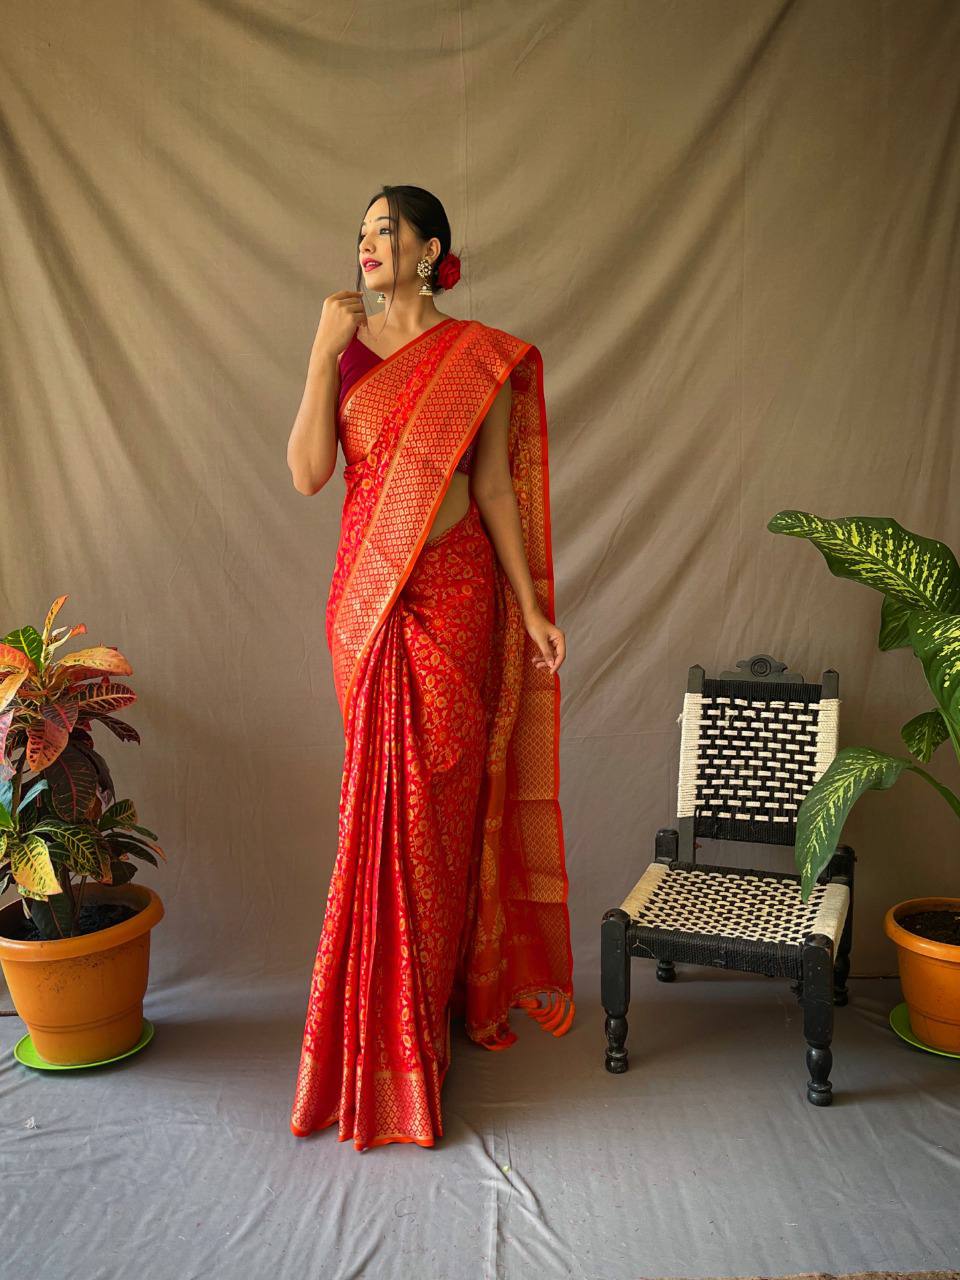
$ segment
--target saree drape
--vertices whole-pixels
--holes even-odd
[[[555,622],[543,361],[536,347],[497,328],[448,317],[360,376],[347,394],[338,417],[346,486],[337,556],[327,603],[326,632],[346,741],[339,811],[338,846],[313,973],[290,1127],[297,1137],[339,1122],[339,1136],[360,1150],[392,1141],[431,1146],[443,1132],[440,1092],[450,1061],[450,1017],[463,1014],[468,1038],[489,1049],[505,1048],[515,1040],[508,1009],[519,1006],[556,1036],[569,1030],[574,1013],[563,825],[558,800],[560,679],[532,663],[539,651],[526,632],[516,595],[496,556],[473,495],[466,516],[435,537],[429,530],[458,463],[507,377],[512,393],[508,453],[526,554],[541,610]]]

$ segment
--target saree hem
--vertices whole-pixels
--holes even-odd
[[[358,1143],[352,1134],[338,1134],[338,1142],[344,1142],[353,1141],[355,1149],[361,1152],[368,1149],[393,1143],[411,1144],[426,1148],[434,1147],[436,1138],[444,1136],[441,1132],[427,1139],[399,1133],[378,1135],[367,1142]],[[291,1123],[290,1127],[294,1137],[307,1137],[314,1132],[320,1132],[335,1125],[338,1120],[338,1116],[333,1119],[309,1129],[303,1129]]]
[[[436,1139],[444,1136],[442,1121],[438,1115],[437,1125],[434,1134],[420,1136],[394,1131],[377,1134],[365,1141],[357,1141],[355,1133],[338,1133],[338,1142],[353,1141],[355,1149],[359,1151],[392,1143],[406,1143],[426,1147],[434,1147]],[[302,1138],[329,1128],[340,1122],[339,1108],[334,1115],[319,1123],[306,1128],[298,1125],[291,1119],[289,1127],[293,1136]],[[451,1064],[450,1057],[441,1070],[436,1092],[438,1097],[441,1091]]]

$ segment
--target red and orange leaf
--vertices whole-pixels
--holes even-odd
[[[61,667],[88,667],[97,672],[109,672],[119,674],[132,674],[132,668],[126,658],[114,647],[101,645],[79,650],[60,658],[57,665]]]
[[[31,675],[37,674],[37,668],[34,662],[21,650],[0,641],[0,671],[12,670],[17,671],[23,671]]]

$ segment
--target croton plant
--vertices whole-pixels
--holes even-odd
[[[157,856],[166,859],[154,832],[138,824],[136,809],[130,799],[116,800],[108,765],[96,749],[90,730],[93,720],[101,722],[122,741],[140,741],[138,731],[114,714],[135,701],[136,693],[116,677],[132,674],[132,667],[115,646],[97,645],[57,656],[57,651],[73,637],[87,633],[85,625],[53,628],[53,621],[66,600],[66,594],[52,602],[41,633],[30,625],[8,633],[0,642],[0,894],[14,884],[43,940],[75,935],[85,880],[113,886],[129,882],[138,870],[131,858],[157,864]]]

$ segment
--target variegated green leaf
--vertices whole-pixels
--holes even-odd
[[[7,846],[11,871],[18,885],[31,896],[48,896],[62,891],[47,845],[39,836],[31,832],[18,839],[10,837]]]
[[[131,799],[117,800],[105,810],[100,819],[98,825],[101,830],[106,831],[118,828],[135,832],[151,841],[157,842],[157,834],[137,821],[137,811]],[[155,851],[165,858],[163,852],[158,845],[154,844]]]
[[[35,824],[34,831],[50,837],[51,853],[66,860],[71,871],[78,875],[99,878],[109,863],[109,855],[96,828],[50,819]]]
[[[909,619],[912,646],[923,667],[929,685],[942,713],[949,734],[960,755],[960,613],[943,616],[926,612],[916,612]]]
[[[103,812],[98,824],[103,831],[112,827],[126,827],[133,828],[137,822],[137,814],[135,806],[131,799],[125,798],[114,802]]]
[[[880,591],[908,606],[948,613],[960,612],[960,567],[953,552],[944,544],[909,531],[892,518],[859,516],[830,519],[805,511],[787,510],[776,514],[766,525],[773,532],[809,539],[821,552],[834,576],[849,578]]]
[[[910,641],[908,619],[913,608],[892,597],[885,594],[881,609],[881,620],[878,641],[879,649],[884,652],[904,647],[909,647]]]
[[[905,770],[913,771],[930,783],[948,802],[956,815],[960,818],[960,798],[909,759],[892,756],[863,747],[845,747],[838,752],[823,774],[807,793],[799,808],[795,845],[795,862],[801,877],[801,898],[806,902],[817,880],[836,850],[844,824],[854,803],[867,789],[890,789]]]
[[[928,762],[939,745],[950,736],[941,711],[934,709],[915,716],[901,728],[901,738],[913,756],[924,763]]]
[[[111,836],[108,839],[108,844],[113,854],[118,857],[123,853],[149,862],[155,866],[160,866],[153,851],[147,846],[131,837]]]
[[[34,901],[41,902],[46,902],[46,895],[29,890],[18,884],[17,891],[20,897]]]

